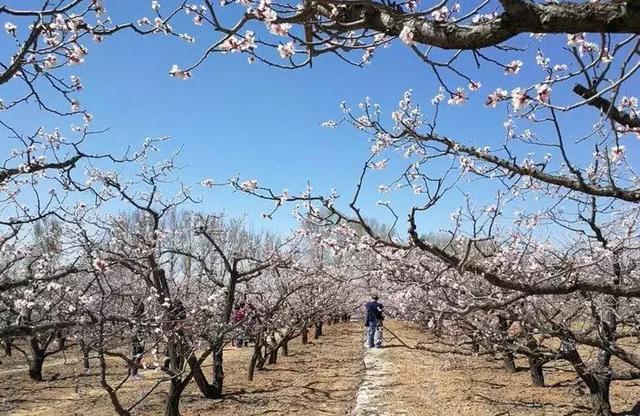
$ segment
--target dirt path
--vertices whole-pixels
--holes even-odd
[[[352,416],[381,416],[386,415],[381,409],[386,408],[385,399],[385,391],[389,383],[388,370],[386,362],[386,351],[383,349],[370,349],[365,347],[363,354],[364,368],[363,377],[356,394],[356,400]]]
[[[230,415],[373,416],[438,416],[445,415],[468,416],[575,416],[588,415],[588,395],[576,382],[575,373],[559,366],[544,370],[549,388],[532,388],[524,359],[517,362],[521,371],[510,375],[502,370],[500,362],[481,357],[436,354],[410,348],[418,342],[432,342],[431,337],[411,324],[390,321],[384,324],[401,338],[401,343],[387,331],[384,349],[363,349],[362,328],[360,323],[343,323],[326,327],[324,336],[303,347],[297,339],[291,343],[289,357],[280,357],[278,364],[256,373],[256,379],[250,383],[245,376],[251,348],[231,348],[225,352],[225,397],[221,400],[204,400],[192,384],[184,393],[181,408],[183,416]],[[29,380],[23,363],[15,357],[4,362],[0,370],[0,414],[12,416],[67,416],[80,415],[105,416],[115,414],[109,401],[99,384],[95,368],[85,375],[76,355],[69,351],[67,364],[57,355],[46,363],[44,375],[47,380],[54,374],[59,374],[58,380],[38,383]],[[611,393],[615,411],[631,410],[640,396],[640,381],[615,383]],[[130,403],[146,392],[154,377],[153,372],[144,372],[145,380],[127,382],[121,391],[126,402]],[[159,388],[137,410],[136,415],[161,415],[165,391]],[[124,375],[126,368],[110,367],[109,377],[115,380]],[[209,376],[211,362],[204,372]]]

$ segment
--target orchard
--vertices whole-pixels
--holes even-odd
[[[633,415],[640,409],[640,181],[638,157],[640,134],[640,0],[560,0],[387,1],[383,0],[219,1],[8,0],[0,3],[0,130],[3,142],[0,183],[0,410],[3,414],[188,415],[212,414],[493,415]],[[370,315],[379,299],[381,315]]]

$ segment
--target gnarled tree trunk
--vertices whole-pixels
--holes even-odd
[[[530,356],[528,359],[530,367],[530,374],[533,385],[539,387],[545,387],[545,382],[543,368],[545,361],[540,359],[536,357]]]
[[[174,380],[171,381],[169,390],[166,401],[165,408],[164,416],[180,416],[179,407],[180,403],[181,395],[185,387],[180,379]]]
[[[571,363],[579,377],[583,380],[589,390],[590,394],[592,409],[593,416],[613,416],[610,401],[610,395],[611,373],[609,368],[601,366],[594,368],[587,367],[576,348],[575,344],[569,342],[563,341],[560,348],[560,352],[565,359]],[[608,358],[604,362],[608,364]]]
[[[28,363],[29,367],[29,376],[32,380],[37,381],[43,381],[43,374],[42,376],[43,365],[46,357],[45,350],[40,347],[36,338],[32,337],[30,340],[31,352],[32,354],[30,358]]]

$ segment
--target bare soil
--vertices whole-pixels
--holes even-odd
[[[526,360],[517,360],[518,371],[514,375],[503,371],[501,360],[490,360],[486,355],[481,357],[437,354],[422,350],[412,350],[406,348],[388,333],[385,353],[392,382],[387,385],[386,407],[382,414],[397,415],[434,416],[438,415],[485,416],[507,415],[512,416],[566,416],[589,415],[589,393],[568,366],[556,363],[545,366],[545,376],[548,387],[532,387]],[[640,408],[640,382],[613,382],[611,395],[614,411],[625,413]],[[386,325],[408,346],[415,346],[417,342],[427,343],[435,341],[416,327],[405,323],[390,322]]]
[[[375,351],[369,356],[368,373],[363,362],[363,341],[361,324],[353,322],[327,326],[323,337],[303,347],[297,340],[290,342],[290,357],[279,357],[278,363],[258,372],[253,383],[246,380],[246,369],[251,353],[251,348],[229,348],[225,353],[225,397],[221,400],[205,400],[192,384],[183,395],[181,410],[184,416],[209,415],[335,415],[434,416],[439,415],[474,416],[510,415],[515,416],[564,416],[589,415],[589,396],[568,367],[558,364],[545,367],[545,374],[549,388],[532,387],[525,360],[518,360],[519,372],[511,375],[502,370],[501,361],[480,357],[433,353],[423,350],[407,348],[387,331],[385,348]],[[60,354],[49,358],[44,371],[45,379],[57,379],[38,383],[30,380],[17,351],[0,366],[0,415],[30,415],[36,416],[79,415],[103,416],[115,414],[106,394],[100,387],[96,369],[84,375],[76,350],[66,352],[66,359]],[[640,382],[615,382],[612,391],[614,410],[621,412],[640,407]],[[435,341],[413,325],[401,322],[387,322],[387,326],[408,346]],[[152,386],[158,374],[147,370],[144,380],[127,382],[122,390],[127,403],[133,403]],[[137,415],[162,415],[166,385],[161,385],[137,410]],[[112,378],[122,377],[126,370],[116,366]]]
[[[357,325],[347,323],[324,327],[324,336],[304,346],[297,339],[290,342],[288,357],[280,356],[277,364],[257,372],[253,382],[248,382],[246,376],[252,348],[230,348],[225,351],[225,397],[221,400],[203,400],[193,382],[182,396],[181,411],[184,416],[208,415],[212,414],[224,416],[239,415],[340,415],[348,413],[353,403],[362,365],[362,349],[360,329]],[[115,414],[107,395],[100,386],[96,369],[84,375],[76,352],[67,353],[67,365],[61,355],[49,357],[43,372],[47,381],[54,375],[55,381],[34,382],[29,379],[23,362],[19,361],[20,355],[16,350],[12,358],[4,362],[0,369],[0,414],[16,416],[63,416],[80,415],[103,416]],[[123,389],[130,404],[154,385],[155,372],[144,372],[145,380],[130,380]],[[137,410],[137,415],[161,415],[163,411],[163,400],[167,387],[163,384]],[[117,368],[118,376],[124,376],[127,371],[123,368]],[[210,361],[204,372],[211,372]]]

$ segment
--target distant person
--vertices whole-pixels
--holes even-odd
[[[378,302],[379,296],[374,294],[371,301],[367,302],[365,306],[366,310],[365,326],[367,329],[367,344],[369,348],[382,348],[382,337],[383,323],[384,317],[383,315],[384,305]]]
[[[239,326],[241,330],[240,334],[233,339],[233,345],[237,347],[242,347],[247,345],[247,341],[242,325],[247,317],[247,310],[245,302],[241,302],[235,306],[232,317],[232,323]]]

